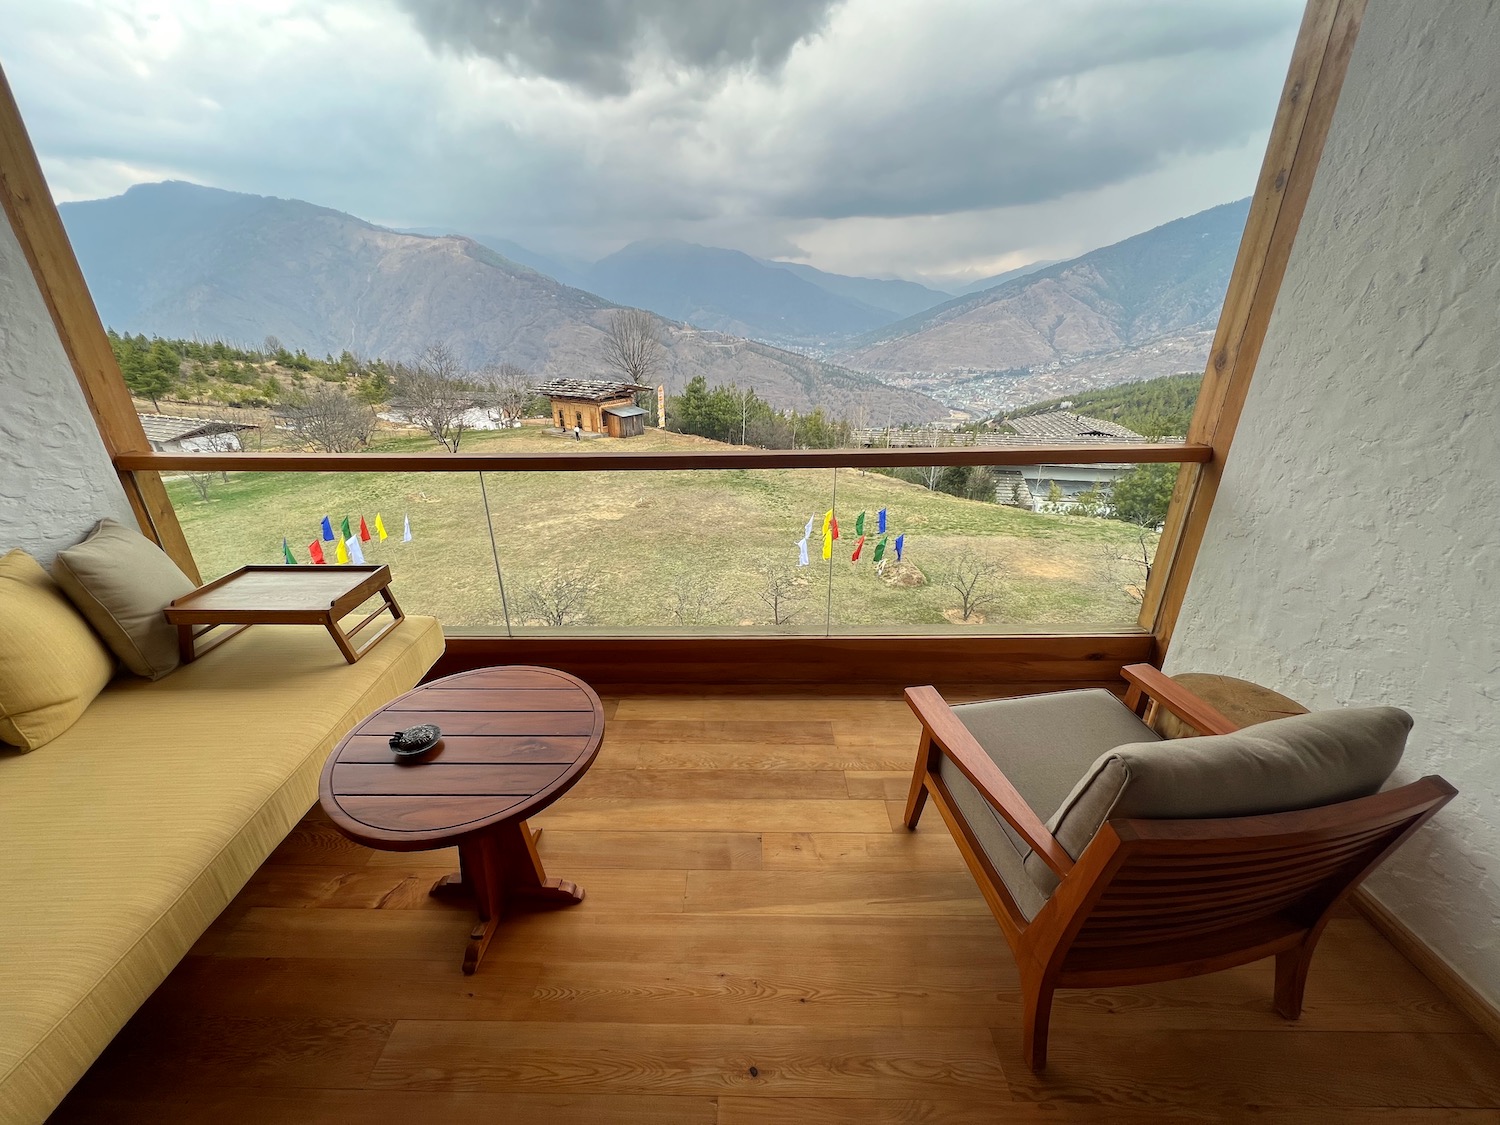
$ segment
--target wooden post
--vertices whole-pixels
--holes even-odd
[[[110,459],[122,454],[149,452],[150,447],[49,190],[5,76],[0,71],[0,203],[24,253]],[[116,470],[143,533],[158,543],[195,583],[202,581],[159,474],[153,471]]]
[[[1141,610],[1140,624],[1155,636],[1158,664],[1165,657],[1203,537],[1320,157],[1366,6],[1366,0],[1309,0],[1292,58],[1187,439],[1212,446],[1212,461],[1181,467]]]

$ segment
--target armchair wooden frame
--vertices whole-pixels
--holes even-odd
[[[914,831],[929,795],[939,810],[1015,956],[1023,992],[1023,1054],[1032,1070],[1045,1067],[1051,1005],[1055,990],[1141,984],[1199,975],[1276,956],[1274,1009],[1288,1020],[1299,1017],[1313,951],[1335,907],[1382,861],[1455,795],[1453,787],[1435,774],[1394,790],[1334,805],[1278,814],[1205,820],[1112,820],[1105,823],[1075,862],[933,687],[908,688],[906,697],[923,728],[904,819]],[[1044,907],[1028,922],[935,769],[944,754],[1061,881]],[[1150,665],[1126,666],[1126,704],[1138,714],[1153,706],[1165,708],[1205,734],[1231,733],[1237,726]]]

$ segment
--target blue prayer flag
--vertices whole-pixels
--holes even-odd
[[[904,544],[904,533],[897,536],[894,542],[897,561],[900,563]]]
[[[887,530],[887,510],[883,508],[878,511],[877,516],[878,524],[877,529],[877,533],[881,534],[885,534]]]
[[[323,540],[332,542],[335,538],[333,529],[329,517],[325,515],[323,518],[321,527]]]

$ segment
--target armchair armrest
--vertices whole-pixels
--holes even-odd
[[[934,745],[952,761],[995,810],[1059,877],[1067,874],[1075,863],[1038,816],[959,719],[933,686],[906,688],[905,697]]]
[[[1168,677],[1152,665],[1142,663],[1126,666],[1122,670],[1122,676],[1131,685],[1126,695],[1125,704],[1138,714],[1143,694],[1148,696],[1177,717],[1207,735],[1229,734],[1241,728],[1211,705]]]

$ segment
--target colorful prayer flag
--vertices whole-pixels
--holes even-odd
[[[334,533],[329,516],[323,517],[321,527],[323,540],[331,542],[334,538]]]
[[[384,541],[387,539],[387,533],[380,513],[377,513],[375,520],[374,528],[379,540]]]
[[[887,540],[883,537],[876,545],[873,557],[873,561],[878,564],[882,561],[884,553],[886,548]]]
[[[826,514],[822,525],[825,536],[827,535],[833,520],[833,511],[831,508]]]
[[[839,527],[835,516],[830,519],[830,530],[831,538],[835,540],[839,539]]]
[[[851,556],[851,562],[857,562],[860,557],[865,540],[865,538],[862,534],[858,539],[855,547]]]
[[[312,563],[318,565],[326,565],[326,561],[321,544],[316,538],[309,546],[309,555]]]
[[[877,512],[877,533],[884,535],[887,531],[887,510],[883,508]]]
[[[808,541],[806,537],[798,542],[799,553],[799,561],[798,565],[804,567],[809,565],[808,548]]]
[[[363,542],[370,542],[372,537],[370,531],[363,516],[361,516],[359,527],[359,539]]]
[[[412,536],[409,519],[409,515],[404,518],[404,523],[403,542],[409,542],[412,540]]]
[[[900,563],[904,544],[904,533],[897,536],[894,542],[897,561]]]
[[[296,561],[289,547],[287,539],[283,537],[283,554],[285,563],[289,565],[296,565]]]
[[[347,550],[351,561],[356,564],[360,565],[364,565],[365,561],[359,541],[357,537],[351,536],[347,541]]]
[[[824,530],[822,557],[825,560],[831,560],[832,544],[833,538],[830,530]]]
[[[803,540],[808,539],[812,533],[812,532],[816,518],[815,514],[809,518],[804,533]]]
[[[349,518],[346,516],[342,521],[341,527],[342,537],[346,541],[351,538],[353,533],[351,529]]]
[[[339,564],[348,564],[350,560],[346,545],[347,540],[338,540],[336,547],[336,562]]]
[[[866,513],[862,510],[857,517],[855,525],[855,532],[857,536],[863,536]]]

